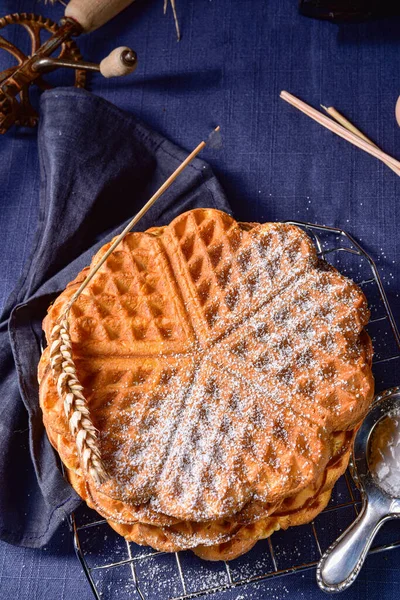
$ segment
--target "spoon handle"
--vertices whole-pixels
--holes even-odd
[[[366,501],[360,513],[356,519],[348,528],[326,551],[318,564],[316,576],[319,587],[326,592],[341,592],[352,584],[358,575],[373,540],[382,523],[389,518],[386,508]]]

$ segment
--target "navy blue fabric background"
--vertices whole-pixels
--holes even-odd
[[[238,219],[258,221],[296,219],[343,227],[355,236],[378,263],[397,322],[400,318],[400,247],[398,240],[400,179],[385,166],[315,124],[279,99],[279,91],[284,88],[314,105],[335,105],[389,153],[400,155],[400,131],[394,120],[394,106],[400,91],[399,20],[337,26],[298,16],[296,0],[250,0],[235,3],[229,0],[186,0],[178,3],[183,39],[177,45],[171,16],[163,17],[161,0],[150,0],[135,4],[100,31],[78,41],[85,57],[96,61],[117,45],[128,44],[138,52],[140,64],[135,75],[126,80],[105,80],[96,75],[91,78],[90,90],[143,119],[181,146],[190,149],[218,123],[223,131],[223,149],[206,151],[203,155],[218,174]],[[39,177],[35,132],[13,131],[0,140],[0,303],[1,307],[16,281],[31,247],[37,217]],[[0,544],[0,598],[83,599],[92,597],[74,554],[66,527],[47,549],[33,551]],[[369,557],[360,577],[343,598],[397,599],[400,589],[399,550]],[[218,598],[326,598],[316,587],[313,571],[238,589]],[[52,7],[30,0],[2,0],[1,14],[17,11],[40,12],[56,20],[63,14],[61,5]],[[9,31],[18,44],[22,44],[23,32]],[[0,55],[0,69],[8,65]]]

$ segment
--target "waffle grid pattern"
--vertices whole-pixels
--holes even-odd
[[[107,523],[92,511],[85,515],[72,515],[71,523],[77,555],[84,569],[96,599],[107,597],[105,589],[109,589],[115,573],[122,575],[121,568],[125,568],[125,575],[115,582],[119,597],[146,600],[160,597],[160,584],[163,598],[186,600],[225,590],[293,571],[305,570],[314,567],[327,547],[355,517],[360,505],[359,495],[347,471],[336,485],[330,503],[314,522],[282,532],[275,533],[273,537],[258,543],[253,551],[229,563],[218,564],[201,562],[189,552],[180,552],[171,555],[136,546],[118,537],[119,547],[104,548],[103,534],[98,535],[103,528],[107,530],[107,535],[112,532]],[[367,297],[371,311],[371,320],[367,329],[373,340],[375,351],[373,368],[378,392],[399,382],[393,381],[396,365],[400,365],[400,336],[395,324],[375,265],[358,244],[344,232],[336,229],[294,222],[312,236],[321,257],[330,262],[344,274],[353,278],[362,288]],[[391,543],[379,544],[379,539],[372,552],[400,546],[400,539],[393,539]],[[103,556],[99,559],[100,548],[103,548]],[[191,244],[184,240],[184,247]],[[382,336],[386,342],[380,344]],[[240,359],[240,347],[237,352]]]
[[[183,521],[203,522],[233,516],[250,502],[274,504],[314,483],[328,460],[331,432],[351,429],[360,419],[371,398],[368,344],[360,340],[360,332],[368,318],[365,299],[356,286],[318,260],[312,240],[291,225],[267,224],[263,226],[241,225],[222,212],[201,210],[186,212],[165,228],[153,228],[150,235],[128,235],[125,246],[106,262],[97,280],[86,289],[71,309],[70,332],[78,375],[96,419],[96,426],[108,433],[100,438],[112,482],[100,492],[90,487],[90,504],[117,524],[122,518],[107,496],[129,503]],[[47,427],[63,458],[71,456],[57,406],[53,411],[52,381],[43,378],[40,382]],[[191,541],[182,541],[169,529],[157,544],[142,536],[153,536],[154,530],[135,527],[130,539],[153,545],[160,550],[176,550],[201,545],[204,538],[196,534]],[[47,319],[50,324],[74,286],[57,300]],[[330,351],[335,358],[335,373],[322,372]],[[243,364],[241,344],[245,344],[250,361]],[[125,515],[123,522],[135,524],[138,517]],[[318,384],[318,389],[309,385],[310,373]],[[94,260],[99,260],[109,247],[105,245]],[[153,514],[150,525],[161,525]],[[218,533],[217,543],[229,541]]]

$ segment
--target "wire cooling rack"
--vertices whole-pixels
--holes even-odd
[[[325,550],[355,518],[360,506],[360,495],[347,471],[335,486],[329,505],[312,523],[276,533],[270,538],[260,541],[248,554],[228,563],[203,561],[190,552],[164,553],[128,542],[112,530],[98,514],[87,508],[80,508],[70,519],[76,553],[87,577],[96,600],[137,598],[141,600],[185,600],[235,588],[247,584],[254,585],[269,578],[314,567]],[[367,329],[374,344],[374,362],[373,366],[377,392],[399,384],[400,362],[400,337],[375,263],[350,235],[339,229],[290,221],[306,231],[313,239],[320,256],[358,284],[367,296],[371,312],[371,319]],[[400,546],[400,524],[392,521],[389,527],[379,533],[371,553]]]

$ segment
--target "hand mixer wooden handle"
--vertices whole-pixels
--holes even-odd
[[[65,10],[65,16],[74,19],[82,26],[84,33],[88,33],[97,29],[106,23],[129,5],[131,4],[133,0],[70,0]]]
[[[106,57],[100,62],[99,68],[100,72],[105,78],[125,76],[131,73],[136,69],[137,61],[136,53],[127,47],[119,47],[115,49]]]
[[[83,29],[83,33],[88,33],[102,26],[129,5],[134,0],[70,0],[65,11],[65,16],[73,19],[78,22]],[[137,64],[136,55],[133,51],[126,47],[115,48],[100,64],[100,71],[105,78],[126,75],[134,71]]]

